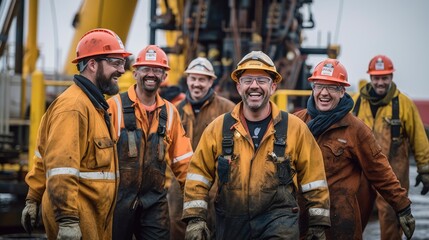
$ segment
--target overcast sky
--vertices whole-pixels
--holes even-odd
[[[328,41],[328,33],[330,32],[331,42],[341,45],[341,51],[338,59],[345,65],[349,75],[349,81],[352,85],[350,91],[356,91],[357,82],[361,79],[368,79],[366,72],[368,63],[372,57],[378,54],[388,55],[392,60],[396,69],[394,79],[400,90],[414,99],[429,99],[428,93],[429,89],[429,61],[425,60],[429,57],[429,13],[429,0],[361,0],[357,1],[343,0],[341,15],[339,11],[342,0],[315,0],[311,8],[316,26],[315,30],[307,30],[305,34],[306,40],[302,46],[314,47],[318,46],[325,47]],[[81,1],[75,0],[39,0],[39,24],[38,39],[41,55],[38,66],[46,71],[61,70],[69,49],[74,32],[71,23],[74,15],[79,7]],[[128,40],[125,44],[127,49],[135,54],[145,45],[148,44],[148,30],[143,32],[141,27],[149,23],[148,0],[139,0],[136,12],[129,34]],[[55,3],[57,25],[53,25],[52,3]],[[54,43],[54,29],[57,29],[59,36],[58,47]],[[310,62],[315,64],[324,58],[324,56],[310,58]],[[308,9],[303,7],[302,11],[305,15]],[[54,49],[58,49],[58,55]]]

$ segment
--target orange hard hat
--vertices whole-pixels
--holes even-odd
[[[378,55],[374,57],[373,57],[370,62],[369,64],[367,73],[371,75],[384,75],[393,73],[395,70],[392,62],[391,59],[386,56],[382,55]]]
[[[114,32],[108,29],[98,28],[89,31],[81,38],[76,48],[76,58],[71,63],[77,63],[81,60],[90,57],[99,55],[118,54],[122,54],[124,58],[133,54],[126,51],[122,42],[118,35]]]
[[[344,66],[336,59],[331,59],[329,58],[325,60],[320,62],[315,68],[311,77],[308,78],[308,81],[313,82],[319,80],[325,81],[328,82],[338,83],[342,85],[347,87],[351,85],[348,82],[348,75],[346,70]]]
[[[282,80],[282,76],[277,72],[276,67],[270,57],[261,51],[252,51],[243,57],[239,63],[238,62],[237,67],[231,74],[231,78],[237,83],[242,73],[246,70],[252,69],[259,70],[263,70],[269,72],[273,77],[273,82],[277,83]]]
[[[170,70],[170,68],[168,64],[168,58],[165,52],[159,47],[155,45],[149,45],[140,51],[134,64],[133,63],[133,67],[141,66],[143,65],[147,66],[162,67],[166,69],[166,70]]]

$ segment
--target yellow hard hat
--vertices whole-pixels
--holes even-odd
[[[276,68],[273,62],[268,55],[267,55],[261,51],[252,51],[243,57],[239,63],[238,62],[237,67],[231,74],[231,78],[237,83],[241,75],[244,71],[249,69],[262,70],[266,71],[272,75],[273,75],[273,82],[277,83],[281,81],[282,80],[282,76],[276,71]]]

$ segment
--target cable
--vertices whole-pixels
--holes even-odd
[[[339,30],[340,30],[341,21],[343,9],[343,0],[340,0],[339,2],[339,6],[337,18],[335,32],[334,39],[334,43],[338,43]]]

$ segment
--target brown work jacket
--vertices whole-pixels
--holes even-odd
[[[359,207],[356,195],[358,190],[362,171],[377,190],[396,211],[404,209],[411,203],[407,196],[406,190],[402,188],[388,161],[387,157],[382,153],[380,145],[376,141],[371,130],[360,120],[349,112],[345,117],[330,127],[316,139],[322,151],[330,196],[331,204],[330,214],[331,218],[331,228],[326,231],[327,239],[362,239],[362,231]],[[309,122],[312,119],[305,109],[294,114],[305,122]],[[306,231],[304,222],[303,226],[302,231]],[[306,216],[302,216],[304,221]]]

